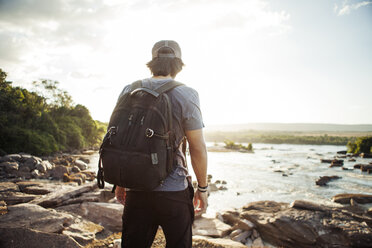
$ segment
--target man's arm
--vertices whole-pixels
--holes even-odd
[[[207,180],[207,151],[205,143],[202,129],[196,129],[198,130],[185,131],[189,146],[192,166],[197,179],[198,185],[201,187],[205,187],[208,185]],[[196,190],[194,198],[194,202],[195,212],[197,216],[205,213],[208,205],[207,196],[207,192],[203,192]]]

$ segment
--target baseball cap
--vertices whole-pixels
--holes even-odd
[[[181,59],[181,51],[180,47],[177,42],[176,42],[172,40],[162,40],[156,43],[155,44],[152,49],[152,58],[161,57],[165,57],[176,58],[174,57]],[[160,54],[158,53],[161,48],[164,48],[162,47],[167,47],[171,49],[173,52],[173,54]]]

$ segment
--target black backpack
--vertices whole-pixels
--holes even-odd
[[[127,188],[149,191],[154,189],[159,186],[173,169],[174,153],[177,148],[175,148],[175,135],[172,122],[172,107],[167,92],[182,84],[172,80],[166,83],[154,90],[143,87],[141,81],[134,82],[131,86],[131,91],[121,96],[116,105],[111,116],[107,131],[100,148],[100,155],[98,167],[97,180],[99,188],[103,188],[105,182]]]

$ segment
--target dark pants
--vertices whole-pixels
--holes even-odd
[[[129,248],[146,248],[151,246],[157,232],[159,224],[162,228],[166,239],[166,248],[179,248],[183,247],[188,248],[192,247],[192,224],[194,217],[194,210],[192,202],[193,194],[193,189],[190,187],[183,191],[169,192],[154,191],[150,192],[136,191],[131,191],[127,192],[123,218],[122,243],[122,247]]]

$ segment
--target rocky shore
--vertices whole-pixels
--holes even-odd
[[[14,154],[0,157],[0,247],[87,247],[91,248],[106,247],[120,247],[122,205],[116,201],[110,187],[101,190],[97,188],[94,173],[86,170],[90,155],[85,154],[71,155],[63,154],[53,157],[45,157],[41,158],[25,154]],[[358,194],[341,194],[333,197],[334,204],[322,205],[307,201],[295,201],[290,204],[271,201],[252,202],[239,209],[233,209],[216,214],[216,218],[204,217],[195,220],[193,228],[193,247],[372,247],[372,208],[367,208],[364,204],[372,203],[372,195]],[[219,190],[226,190],[229,184],[222,180],[214,180],[209,176],[211,194]],[[152,247],[164,247],[166,242],[160,228]]]

